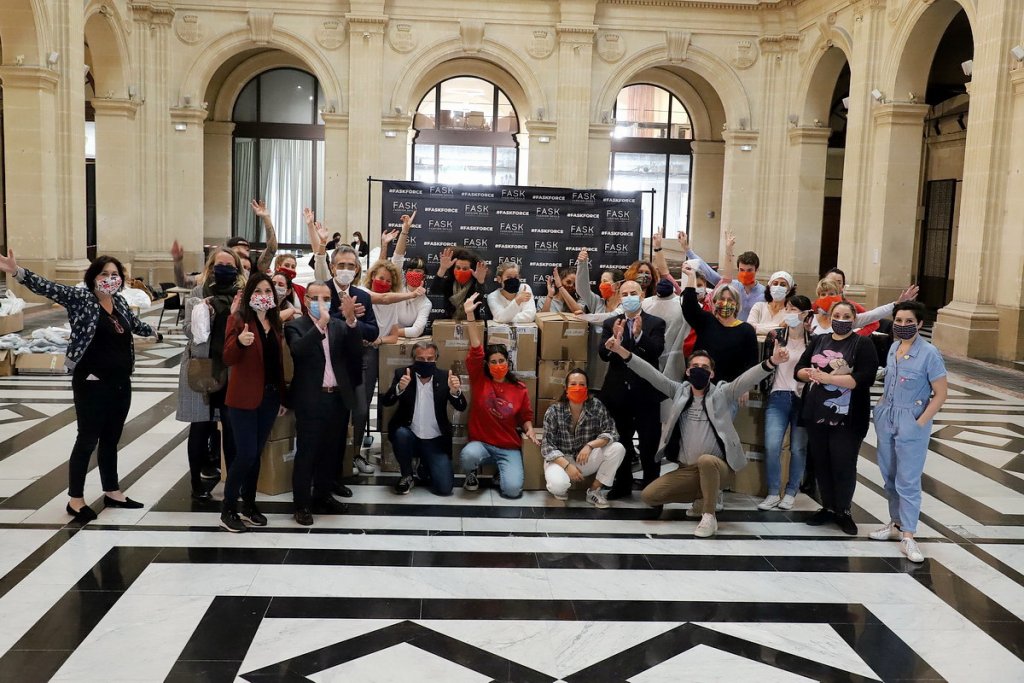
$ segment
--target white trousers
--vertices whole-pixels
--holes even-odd
[[[596,480],[602,484],[609,487],[613,484],[616,471],[620,465],[625,455],[625,447],[616,441],[605,446],[593,449],[585,464],[577,465],[584,476],[596,475]],[[550,462],[545,465],[545,476],[547,490],[555,496],[562,496],[566,495],[572,483],[567,472],[560,465]],[[575,455],[562,454],[566,458],[575,463]]]

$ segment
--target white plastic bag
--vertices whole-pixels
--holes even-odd
[[[8,316],[15,315],[24,310],[26,301],[19,298],[9,289],[3,298],[0,298],[0,316]]]
[[[193,343],[198,344],[204,344],[209,340],[211,327],[210,312],[209,306],[204,301],[201,300],[192,307],[191,318],[191,330]]]
[[[150,306],[152,302],[147,294],[143,290],[127,287],[120,292],[130,306],[141,308],[146,308]]]

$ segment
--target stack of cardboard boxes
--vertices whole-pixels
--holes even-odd
[[[381,434],[381,471],[390,472],[399,472],[398,464],[394,457],[392,446],[388,438],[387,427],[397,408],[397,404],[387,407],[382,406],[381,400],[384,395],[392,386],[394,374],[397,369],[408,367],[412,364],[412,350],[416,343],[432,340],[429,336],[403,339],[393,344],[381,344],[379,348],[379,363],[378,394],[377,403],[380,408],[381,419],[378,428]],[[438,367],[443,367],[439,362]]]
[[[266,495],[278,495],[292,490],[292,476],[294,468],[296,426],[294,411],[288,411],[285,415],[277,417],[261,455],[260,471],[257,483],[257,491]]]
[[[588,343],[589,325],[572,314],[560,313],[537,313],[537,324],[540,334],[538,353],[538,400],[535,423],[539,427],[543,426],[543,416],[549,406],[562,396],[565,384],[565,379],[569,372],[576,368],[586,369],[588,354]]]

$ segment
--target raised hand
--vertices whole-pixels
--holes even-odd
[[[260,218],[266,218],[270,215],[267,209],[265,201],[253,199],[250,205],[255,215]]]
[[[411,382],[411,369],[407,368],[404,374],[399,378],[398,385],[398,392],[404,392]]]
[[[562,288],[563,284],[560,276],[557,267],[554,267],[552,271],[552,280],[556,288]]]
[[[341,294],[341,311],[347,322],[354,323],[358,314],[356,310],[357,304],[355,299],[346,292]]]
[[[318,221],[314,223],[314,228],[321,247],[325,247],[329,241],[329,236],[327,228],[322,225],[323,224]]]
[[[382,246],[386,246],[396,239],[399,236],[400,232],[398,229],[393,229],[382,233],[381,242],[382,240]]]
[[[552,276],[546,276],[547,295],[549,299],[555,297],[555,288]]]
[[[315,223],[315,215],[313,211],[308,208],[304,208],[303,213],[303,217],[305,225],[310,225]]]
[[[184,250],[176,239],[172,244],[170,252],[174,261],[178,261],[183,260]]]
[[[725,237],[726,253],[732,254],[736,243],[736,237],[734,233],[729,230],[725,230]]]
[[[242,295],[242,291],[238,291],[233,299],[231,304],[230,309],[231,314],[236,314],[240,308]]]
[[[441,251],[439,262],[439,272],[443,273],[448,271],[454,264],[454,247],[446,247]]]
[[[477,263],[475,270],[475,277],[480,284],[484,284],[486,281],[487,275],[489,268],[487,262],[481,259]]]
[[[632,322],[632,335],[634,338],[639,337],[642,331],[642,315],[637,315]]]
[[[681,272],[682,278],[687,281],[688,286],[695,286],[695,272],[691,264],[685,261],[684,261]]]
[[[916,285],[911,285],[901,293],[898,299],[899,303],[916,299],[920,288]]]
[[[14,274],[18,268],[13,250],[9,248],[7,257],[0,255],[0,271],[10,274]]]
[[[328,305],[321,304],[319,308],[320,314],[317,324],[322,330],[326,330],[329,324],[330,318],[330,311]]]
[[[354,305],[354,309],[356,317],[359,318],[364,317],[366,312],[365,306],[361,303],[356,302]]]
[[[613,325],[613,335],[620,343],[624,334],[625,324],[625,318],[618,318]]]
[[[680,243],[681,249],[684,255],[688,252],[689,245],[688,244],[688,236],[685,231],[680,230],[677,235],[677,238]]]
[[[783,364],[789,360],[789,353],[786,347],[777,344],[770,359],[772,364],[777,367]]]
[[[468,320],[473,320],[473,318],[479,297],[479,293],[475,293],[464,301],[464,309]]]
[[[255,337],[254,333],[250,331],[248,324],[245,324],[242,332],[238,334],[238,339],[239,343],[246,347],[247,347],[253,344]]]
[[[414,298],[418,298],[422,297],[426,295],[426,290],[422,285],[412,290],[413,295],[414,293]]]
[[[449,371],[448,382],[448,386],[451,394],[458,394],[461,390],[461,378],[450,370]]]
[[[577,261],[588,261],[588,253],[585,248],[581,249],[577,257]]]
[[[660,227],[654,232],[652,239],[653,249],[657,250],[662,248],[663,238]]]
[[[416,213],[415,209],[411,215],[403,214],[400,218],[403,230],[408,231],[412,227],[413,223]]]
[[[521,290],[516,296],[514,300],[517,304],[522,305],[526,303],[533,298],[532,292],[527,290]]]

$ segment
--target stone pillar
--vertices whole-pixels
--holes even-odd
[[[0,80],[3,86],[3,118],[5,153],[7,248],[13,249],[19,264],[51,279],[55,274],[58,249],[57,242],[57,208],[53,200],[58,190],[57,175],[55,123],[57,73],[49,69],[23,66],[5,66],[0,69]],[[9,278],[8,285],[20,296],[40,300]]]
[[[780,263],[788,267],[800,286],[800,292],[812,292],[818,279],[828,146],[831,129],[815,127],[794,127],[789,130],[789,157],[787,168],[784,214],[785,218],[779,228],[784,238],[781,243],[783,250]]]
[[[410,147],[409,140],[412,116],[386,116],[382,122],[383,134],[382,132],[380,159],[376,174],[382,178],[411,178],[409,153]],[[371,190],[373,199],[370,205],[370,220],[371,234],[367,234],[366,227],[360,229],[371,246],[377,244],[382,228],[381,184],[375,183]],[[364,197],[363,225],[366,225],[366,210]],[[421,214],[416,217],[417,222],[428,217]],[[397,229],[401,225],[396,219],[392,227]]]
[[[556,134],[557,124],[552,121],[526,120],[524,126],[529,135],[529,155],[526,164],[526,174],[522,173],[524,160],[520,159],[520,183],[529,185],[542,186],[555,186],[560,185],[560,176],[557,166],[557,138]]]
[[[1021,358],[1021,280],[1024,269],[1021,246],[1021,160],[1011,150],[1019,153],[1022,148],[1022,77],[1015,73],[1011,79],[1007,66],[1016,63],[1008,52],[1019,42],[1020,17],[1024,14],[1024,0],[1008,0],[998,3],[980,3],[976,14],[974,64],[962,196],[953,301],[940,311],[934,334],[934,342],[943,352],[974,357]]]
[[[383,1],[376,2],[363,2],[359,12],[352,12],[347,15],[349,30],[349,85],[348,114],[349,130],[347,207],[345,212],[333,229],[342,233],[347,243],[353,230],[365,231],[367,178],[378,171],[382,138],[383,36],[387,18],[383,13]]]
[[[723,189],[725,158],[725,143],[718,141],[693,141],[691,146],[690,227],[689,241],[692,249],[697,253],[713,261],[718,259],[722,228]],[[668,237],[676,237],[669,232]]]
[[[137,179],[135,165],[138,140],[135,128],[135,118],[139,103],[128,99],[97,99],[92,102],[95,113],[96,149],[96,186],[97,254],[112,254],[128,264],[134,261],[136,244],[135,233],[140,223],[135,183]]]
[[[729,130],[722,133],[725,143],[724,165],[723,169],[724,181],[722,191],[722,229],[734,232],[737,240],[737,254],[745,249],[744,245],[752,245],[755,234],[756,193],[758,189],[758,160],[759,154],[757,145],[759,136],[756,131],[738,130]],[[722,261],[725,257],[725,249],[724,240],[719,239],[718,260]]]
[[[187,253],[194,251],[202,253],[203,244],[224,244],[234,231],[232,219],[233,213],[233,137],[234,123],[223,121],[206,121],[203,127],[204,181],[204,219],[202,239],[200,243],[183,245]]]
[[[324,123],[325,140],[324,181],[325,192],[324,203],[324,215],[316,217],[332,232],[338,231],[343,233],[346,201],[343,189],[347,187],[348,173],[349,119],[347,115],[324,112],[322,116]],[[362,194],[365,198],[365,186]]]
[[[611,142],[615,124],[589,124],[589,142],[587,176],[586,183],[588,188],[603,188],[608,187],[610,176]]]
[[[579,188],[587,185],[590,126],[591,80],[594,39],[598,26],[591,24],[562,23],[557,26],[559,42],[559,53],[556,107],[558,117],[556,154],[557,162],[557,173],[554,183],[562,186]]]

